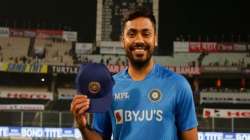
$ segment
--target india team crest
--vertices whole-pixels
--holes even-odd
[[[96,93],[100,92],[101,88],[101,86],[99,82],[93,81],[89,83],[88,88],[89,92],[93,94],[98,94]]]
[[[162,96],[162,95],[161,91],[157,89],[154,89],[150,91],[148,95],[148,97],[151,102],[159,102],[161,100]]]

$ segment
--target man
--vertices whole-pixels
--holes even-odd
[[[154,63],[152,56],[153,52],[157,45],[156,22],[152,13],[142,8],[138,8],[129,14],[124,21],[124,27],[121,39],[122,44],[127,56],[129,64],[128,69],[119,73],[114,76],[115,82],[113,90],[113,101],[110,110],[105,113],[95,113],[94,115],[92,127],[88,128],[86,124],[86,117],[85,113],[88,109],[91,101],[85,96],[81,95],[75,96],[71,105],[71,109],[77,121],[80,130],[85,140],[99,140],[110,139],[112,134],[114,140],[180,140],[197,140],[197,123],[191,88],[187,81],[182,76],[170,71],[164,67]]]

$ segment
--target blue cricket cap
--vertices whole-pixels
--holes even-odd
[[[114,82],[112,75],[104,64],[94,63],[91,63],[87,64],[82,64],[80,65],[80,69],[76,77],[76,87],[77,91],[84,95],[87,95],[88,98],[90,98],[90,107],[88,111],[89,112],[105,112],[110,108],[112,101],[112,94]]]

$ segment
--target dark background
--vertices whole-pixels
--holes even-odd
[[[250,38],[250,23],[249,21],[250,15],[248,0],[173,0],[160,0],[159,9],[159,43],[158,54],[163,54],[172,55],[172,44],[174,40],[182,35],[185,40],[192,40],[196,41],[200,39],[204,41],[240,41],[249,42]],[[1,0],[0,17],[0,26],[4,26],[22,28],[35,28],[56,29],[60,29],[77,31],[79,36],[79,41],[88,42],[94,42],[95,38],[96,18],[96,0],[69,1],[61,0],[53,0],[49,1],[43,0],[38,1],[30,0],[21,1],[17,0]]]

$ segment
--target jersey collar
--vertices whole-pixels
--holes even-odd
[[[154,64],[152,69],[147,76],[146,76],[144,80],[152,76],[157,70],[157,64]],[[127,67],[124,72],[123,75],[124,73],[124,78],[131,79],[132,81],[132,79],[128,72],[128,67]],[[143,81],[143,80],[142,79],[142,81]]]

